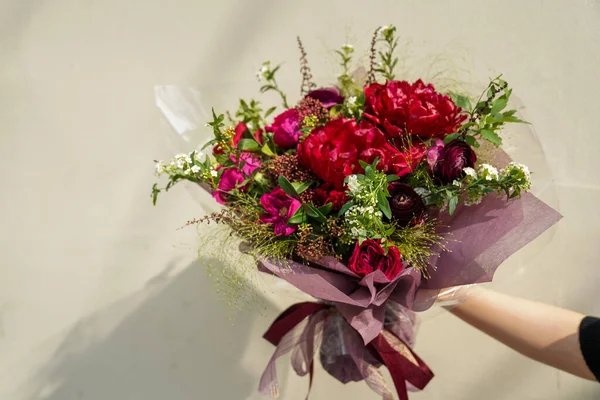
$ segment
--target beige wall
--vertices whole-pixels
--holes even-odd
[[[539,256],[514,258],[499,275],[498,289],[589,313],[600,314],[600,236],[598,158],[600,154],[598,104],[600,60],[600,3],[595,0],[535,0],[307,1],[97,0],[2,0],[0,8],[0,332],[0,399],[186,400],[191,399],[260,399],[254,388],[272,350],[259,336],[279,310],[295,298],[264,292],[265,308],[240,315],[234,325],[222,315],[229,309],[218,297],[198,264],[193,263],[196,245],[194,230],[175,231],[182,223],[212,207],[209,198],[177,188],[153,209],[148,197],[154,159],[169,157],[167,130],[153,104],[153,84],[164,83],[200,86],[219,107],[251,93],[255,69],[266,59],[287,61],[281,78],[290,92],[298,87],[295,34],[302,35],[317,77],[327,78],[336,71],[326,51],[347,40],[365,49],[371,31],[379,24],[395,23],[402,37],[410,39],[413,58],[456,51],[478,81],[501,70],[521,99],[546,151],[564,220],[528,252]],[[426,392],[413,396],[418,399],[600,399],[598,387],[525,359],[443,313],[422,323],[417,350],[437,374]],[[364,384],[341,385],[318,369],[313,399],[376,399]],[[282,380],[286,381],[285,399],[303,399],[307,382],[290,375],[282,362]]]

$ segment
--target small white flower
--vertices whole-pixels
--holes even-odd
[[[482,164],[479,169],[479,172],[484,179],[488,181],[497,180],[498,180],[499,176],[498,170],[496,168],[491,165],[487,164]]]
[[[185,161],[190,164],[192,163],[192,160],[190,156],[189,155],[185,157]]]
[[[460,187],[461,187],[461,182],[457,180],[454,180],[452,184],[455,186]]]
[[[355,96],[351,96],[347,98],[347,104],[350,105],[355,105],[357,100],[357,97]]]
[[[348,178],[348,184],[347,182],[348,189],[351,193],[355,193],[359,190],[360,186],[358,182],[357,177],[356,175],[350,175]]]
[[[200,167],[196,165],[194,165],[193,167],[192,165],[191,171],[194,173],[198,173],[200,171]]]
[[[211,174],[212,177],[216,177],[218,174],[219,173],[215,170],[211,170],[210,174]]]
[[[165,166],[162,161],[158,161],[155,166],[155,172],[157,176],[161,176],[164,172],[165,174]]]
[[[180,159],[176,161],[176,166],[178,169],[182,169],[184,168],[184,164],[182,160],[180,160]]]
[[[189,175],[191,174],[191,170],[190,169],[186,169],[184,172],[185,175]]]
[[[467,176],[469,176],[474,179],[477,179],[477,175],[476,171],[472,168],[470,167],[466,167],[468,168],[464,168],[463,170]]]
[[[354,46],[351,44],[346,43],[341,46],[342,50],[343,50],[348,53],[350,53],[354,51]]]
[[[197,154],[198,158],[204,157],[204,153],[202,152],[198,152]]]

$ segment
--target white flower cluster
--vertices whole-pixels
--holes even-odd
[[[345,43],[347,44],[343,44],[341,47],[342,50],[347,53],[353,53],[354,51],[354,46],[351,44]]]
[[[265,61],[262,65],[260,69],[257,71],[256,75],[257,79],[259,82],[263,81],[266,77],[266,72],[267,74],[270,70],[270,61]]]
[[[504,179],[508,178],[513,179],[517,181],[517,185],[521,187],[523,190],[527,191],[531,189],[531,174],[528,167],[522,164],[514,162],[512,162],[501,171],[501,175]]]
[[[481,164],[478,171],[481,178],[486,180],[489,181],[497,181],[499,178],[499,174],[497,169],[491,165],[487,164]]]
[[[164,174],[173,175],[177,175],[189,177],[194,177],[202,170],[199,166],[194,164],[190,154],[192,153],[186,154],[181,153],[176,155],[174,159],[169,164],[165,164],[161,161],[156,161],[155,171],[157,176],[160,176]],[[195,157],[202,157],[204,153],[196,153]],[[217,171],[213,170],[211,173],[212,177],[217,175]]]
[[[376,218],[382,218],[382,213],[371,205],[368,206],[353,206],[345,213],[344,217],[349,228],[351,235],[355,238],[366,237],[368,234],[364,224]]]
[[[465,173],[467,178],[471,180],[476,180],[478,177],[476,172],[473,168],[469,167],[463,169],[464,173]]]
[[[371,190],[371,186],[372,182],[364,180],[359,182],[357,175],[350,175],[347,180],[347,186],[349,195],[354,199],[356,203],[366,206],[375,206],[377,203],[376,192]]]
[[[379,28],[379,33],[381,37],[385,39],[386,38],[394,33],[396,28],[392,25],[386,25],[388,26],[383,26]]]

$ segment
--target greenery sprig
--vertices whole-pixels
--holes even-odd
[[[287,98],[285,94],[279,87],[276,80],[276,73],[280,68],[280,64],[271,69],[271,65],[270,61],[265,61],[260,69],[257,74],[257,78],[261,81],[264,80],[266,83],[260,88],[260,92],[263,93],[270,91],[274,91],[279,94],[281,98],[283,106],[286,110],[290,108],[287,102]]]
[[[467,122],[460,127],[457,133],[449,135],[444,139],[446,143],[459,137],[472,146],[479,147],[478,139],[483,139],[488,141],[496,146],[500,146],[502,142],[500,131],[506,122],[520,123],[529,123],[514,116],[517,111],[513,109],[505,111],[512,93],[506,81],[502,80],[501,75],[491,80],[473,107],[468,97],[454,93],[448,93],[455,104],[465,110],[469,114]]]
[[[378,67],[374,70],[388,80],[394,80],[395,76],[394,71],[399,59],[395,56],[395,51],[398,45],[398,38],[395,37],[396,27],[392,25],[382,27],[379,31],[380,37],[378,41],[385,43],[385,51],[378,51],[380,61]]]

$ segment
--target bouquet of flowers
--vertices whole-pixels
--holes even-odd
[[[274,360],[291,351],[293,367],[299,375],[312,374],[314,357],[317,353],[325,370],[342,382],[363,380],[386,400],[394,398],[378,368],[388,366],[399,398],[407,399],[407,389],[423,389],[434,375],[412,350],[414,314],[416,293],[423,289],[437,289],[490,281],[495,270],[505,259],[557,222],[561,215],[529,193],[532,178],[527,167],[513,161],[501,150],[503,126],[508,123],[524,123],[508,105],[512,91],[501,77],[493,78],[478,98],[454,92],[442,93],[420,79],[412,83],[395,78],[397,39],[394,26],[377,28],[371,44],[370,65],[362,74],[349,71],[355,48],[346,44],[337,51],[343,71],[335,87],[319,88],[314,84],[302,43],[298,40],[301,52],[302,96],[291,108],[275,77],[279,68],[265,61],[258,74],[262,92],[275,91],[281,98],[284,110],[277,114],[275,106],[263,112],[259,101],[242,101],[236,115],[211,113],[214,138],[204,145],[212,150],[206,156],[201,149],[178,155],[168,163],[156,162],[157,174],[169,177],[165,189],[153,186],[152,196],[155,203],[159,193],[184,180],[202,185],[224,208],[219,212],[189,222],[227,224],[244,245],[241,250],[255,257],[259,270],[278,276],[318,300],[293,305],[275,321],[264,337],[278,347],[261,379],[260,390],[267,395],[278,395]]]

